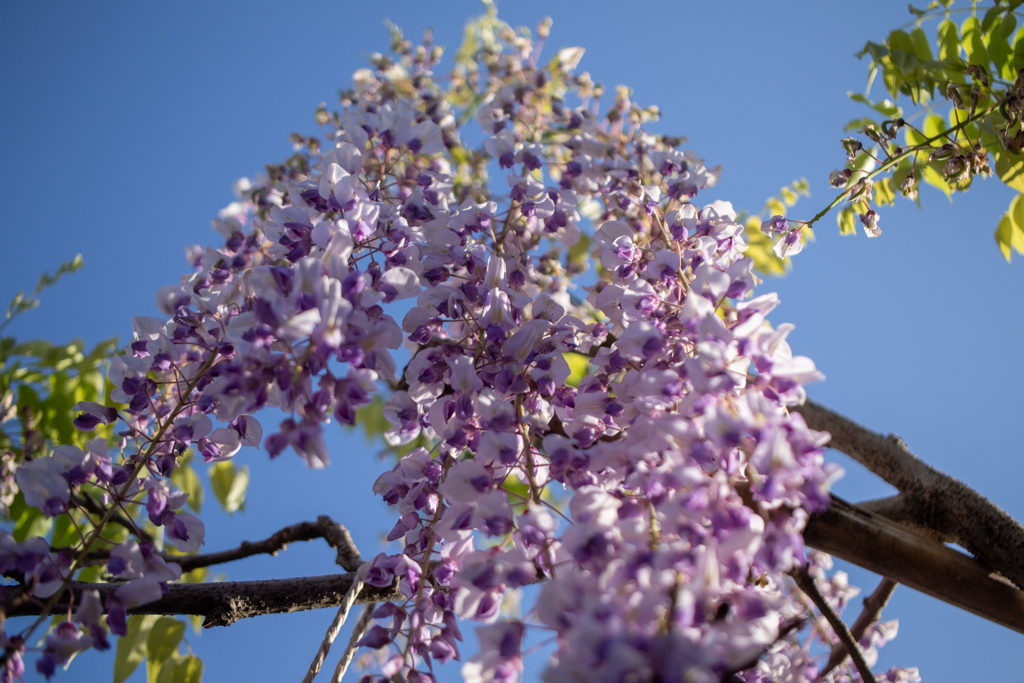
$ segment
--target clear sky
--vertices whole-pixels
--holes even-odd
[[[393,19],[413,39],[428,25],[442,45],[457,48],[464,22],[482,9],[475,0],[290,2],[60,3],[0,3],[0,186],[5,189],[0,295],[5,303],[19,288],[31,288],[40,274],[81,252],[87,267],[44,295],[43,304],[7,330],[20,338],[97,341],[115,335],[128,340],[132,315],[156,315],[154,293],[185,271],[184,245],[211,242],[210,218],[231,199],[231,183],[291,154],[288,132],[314,132],[313,112],[320,101],[331,103],[369,54],[389,45],[383,19]],[[975,487],[1018,519],[1024,519],[1024,456],[1019,435],[1024,397],[1023,258],[1007,266],[991,235],[1013,192],[991,179],[950,205],[937,191],[922,190],[923,211],[905,202],[882,213],[881,238],[840,237],[832,216],[817,230],[818,241],[799,255],[791,275],[764,284],[783,299],[772,320],[794,322],[793,351],[813,357],[829,380],[810,389],[811,396],[878,431],[898,433],[921,458]],[[506,0],[499,11],[510,24],[534,26],[546,13],[555,20],[549,47],[586,46],[582,67],[605,85],[628,84],[641,104],[659,104],[664,115],[655,130],[683,134],[710,165],[725,164],[721,184],[705,200],[721,198],[754,212],[783,185],[806,176],[813,194],[790,215],[805,219],[832,199],[826,175],[842,163],[842,126],[863,112],[846,98],[846,91],[863,89],[867,68],[852,53],[910,19],[903,3],[891,2],[546,2]],[[206,514],[208,551],[264,537],[283,526],[325,513],[350,526],[365,557],[375,555],[394,519],[368,489],[383,465],[371,457],[376,447],[331,427],[332,467],[312,472],[290,453],[272,462],[265,453],[246,448],[235,457],[253,470],[247,510],[230,517],[217,511],[209,487]],[[1024,637],[902,587],[884,614],[900,620],[900,635],[883,649],[877,672],[894,665],[919,666],[927,683],[1020,679]],[[333,615],[324,611],[257,619],[187,637],[206,664],[206,681],[299,679]],[[223,566],[230,580],[333,573],[336,569],[326,546],[313,543],[290,548],[280,555]],[[830,454],[849,471],[835,491],[853,501],[887,495],[892,490],[840,454]],[[59,680],[108,681],[113,656],[86,653]],[[878,578],[846,565],[852,581],[870,592]]]

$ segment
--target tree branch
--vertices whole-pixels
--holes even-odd
[[[195,569],[242,559],[256,555],[265,554],[275,555],[292,543],[323,538],[337,551],[336,563],[349,572],[357,571],[361,563],[361,559],[346,528],[327,516],[319,516],[316,522],[303,522],[281,529],[268,538],[257,542],[244,541],[237,548],[208,554],[188,556],[162,555],[168,561],[172,561],[180,565],[184,573]]]
[[[880,619],[882,610],[887,604],[898,583],[888,578],[883,578],[873,593],[864,600],[864,608],[850,629],[852,636],[859,642],[868,627]],[[828,661],[825,666],[818,674],[818,678],[823,678],[836,667],[843,663],[849,654],[844,644],[840,643],[833,647]]]
[[[857,642],[846,625],[820,592],[806,567],[801,567],[792,574],[798,586],[812,601],[829,623],[835,633],[851,655],[863,683],[875,683],[875,678]]]
[[[963,483],[933,468],[912,454],[896,435],[881,436],[824,407],[809,401],[804,405],[791,409],[801,414],[811,429],[827,431],[832,435],[831,447],[846,453],[901,491],[920,525],[940,533],[955,536],[961,545],[985,564],[1001,573],[1019,587],[1024,587],[1024,527],[996,505]]]
[[[958,538],[954,533],[940,531],[921,524],[918,509],[902,494],[894,496],[859,502],[855,505],[860,509],[865,510],[881,516],[919,533],[942,543],[960,543]]]
[[[806,544],[1016,631],[1024,634],[1024,593],[971,558],[889,520],[833,497],[829,509],[811,516],[803,534]],[[352,574],[258,581],[199,584],[169,584],[169,593],[160,600],[130,611],[137,614],[196,615],[207,617],[204,626],[228,625],[241,618],[339,606],[352,580]],[[234,550],[189,557],[171,557],[188,570],[281,549],[290,542],[322,537],[336,529],[336,541],[344,538],[341,525],[321,516],[316,523],[306,522],[283,529],[264,541],[243,544]],[[7,601],[7,617],[39,615],[43,605],[31,599],[19,605],[18,592]],[[359,603],[380,602],[401,598],[395,588],[381,589],[366,586],[359,596]],[[118,588],[120,584],[71,583],[77,605],[83,590],[98,590],[103,597]],[[67,609],[67,594],[58,608]],[[344,545],[339,542],[339,556]]]
[[[860,509],[834,496],[828,510],[812,515],[804,531],[804,540],[808,546],[830,554],[1020,633],[1024,633],[1024,593],[1002,577],[995,575],[977,560],[882,517]]]
[[[205,617],[203,628],[230,625],[241,619],[270,614],[287,613],[340,606],[354,578],[354,573],[333,575],[257,581],[223,582],[199,584],[169,584],[167,594],[158,601],[129,610],[129,614],[196,615]],[[356,601],[361,604],[394,600],[402,598],[396,587],[380,588],[365,584]],[[74,595],[74,605],[80,604],[82,591],[97,590],[106,605],[106,596],[118,588],[120,584],[102,584],[71,582],[69,589]],[[44,606],[38,602],[29,602],[7,611],[7,617],[38,615]],[[68,595],[66,590],[55,608],[56,613],[68,609]]]

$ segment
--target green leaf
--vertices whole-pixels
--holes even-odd
[[[1018,252],[1024,254],[1024,194],[1018,194],[1012,201],[1008,215],[1011,222],[1012,230],[1010,234],[1010,243]]]
[[[932,62],[933,58],[927,35],[922,28],[919,26],[912,31],[910,35],[913,47],[914,54],[917,59],[922,62]]]
[[[372,402],[358,409],[356,416],[356,424],[361,425],[368,439],[372,440],[386,432],[391,426],[384,417],[383,410],[383,400],[379,397],[375,397]]]
[[[887,42],[892,62],[901,72],[904,76],[908,76],[914,72],[918,66],[918,61],[914,53],[915,49],[914,43],[910,35],[901,30],[897,30],[890,33]]]
[[[997,176],[1006,184],[1020,192],[1024,192],[1024,155],[1013,155],[1008,152],[1002,151],[995,154],[995,171]]]
[[[70,546],[77,543],[82,540],[77,528],[71,521],[69,514],[62,514],[55,519],[54,528],[54,533],[51,541],[51,545],[58,548],[62,548]]]
[[[766,202],[766,208],[769,214],[774,215],[785,216],[787,213],[787,209],[784,203],[775,197],[770,197]]]
[[[570,262],[578,264],[586,263],[588,256],[591,243],[590,237],[586,233],[582,233],[577,243],[570,247],[568,251],[568,258]]]
[[[984,42],[983,33],[980,22],[976,16],[970,16],[964,20],[961,26],[961,32],[963,39],[963,46],[967,61],[972,64],[982,66],[987,66],[989,59]]]
[[[215,495],[226,512],[231,513],[244,508],[246,491],[249,481],[249,470],[247,466],[237,469],[232,461],[217,463],[210,467],[209,474]]]
[[[1007,65],[1013,52],[1009,42],[1001,34],[1001,28],[1000,24],[996,24],[987,35],[987,48],[988,54],[993,66],[993,75],[1000,76]]]
[[[34,507],[25,505],[23,495],[19,492],[10,508],[11,517],[16,520],[13,535],[14,539],[20,543],[31,537],[44,536],[52,529],[53,519],[45,516],[43,512]]]
[[[870,54],[872,58],[875,62],[881,62],[884,57],[888,56],[889,52],[887,48],[870,41],[869,40],[861,52],[855,54],[856,57],[861,58],[866,54]]]
[[[874,201],[879,207],[893,204],[895,200],[895,185],[891,177],[877,181],[874,185]]]
[[[1011,262],[1012,254],[1011,248],[1012,240],[1013,226],[1008,214],[1004,214],[995,232],[995,238],[998,246],[1003,256],[1007,262]]]
[[[203,662],[197,657],[191,654],[175,667],[175,683],[200,683],[202,679],[203,669]]]
[[[155,683],[200,683],[203,671],[202,661],[194,655],[183,656],[179,655],[173,657],[161,666]]]
[[[151,662],[161,663],[168,659],[177,649],[184,633],[186,624],[172,617],[161,617],[152,627],[149,633],[147,641],[147,656]]]
[[[946,19],[938,25],[938,34],[939,60],[959,59],[960,55],[960,45],[958,29],[955,23],[948,19]]]
[[[997,6],[993,6],[986,12],[982,20],[981,27],[983,31],[988,32],[995,24],[1000,12],[1003,10]]]
[[[934,138],[947,129],[947,125],[945,120],[940,114],[931,114],[926,118],[922,129],[927,139]]]
[[[182,491],[189,494],[187,501],[189,507],[198,514],[200,511],[204,496],[204,488],[200,478],[196,472],[188,463],[180,464],[172,474],[172,481],[177,488]]]
[[[852,208],[848,207],[841,210],[837,216],[837,220],[840,230],[841,235],[856,235],[856,217]]]
[[[569,366],[571,373],[567,381],[570,386],[577,387],[579,383],[589,372],[589,357],[583,354],[572,352],[563,353],[564,357]]]
[[[1016,27],[1017,23],[1016,17],[1011,13],[1007,13],[1004,17],[999,27],[999,36],[1005,40],[1009,41],[1010,36],[1012,35]]]
[[[154,624],[161,618],[157,615],[137,615],[128,617],[126,635],[120,637],[117,644],[114,667],[113,679],[114,683],[123,683],[135,670],[146,654],[147,640],[150,631]]]
[[[943,173],[936,166],[941,168],[942,162],[933,162],[922,166],[920,165],[922,180],[945,193],[950,199],[953,189],[945,180]]]
[[[850,92],[847,95],[853,100],[865,104],[875,110],[887,117],[891,118],[895,118],[902,115],[902,109],[890,100],[885,99],[877,103],[872,101],[863,94]]]

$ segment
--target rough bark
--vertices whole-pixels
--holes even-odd
[[[287,613],[340,606],[354,578],[354,573],[284,579],[193,584],[168,584],[169,592],[158,601],[129,610],[129,614],[196,615],[205,617],[203,628],[230,625],[241,619],[268,614]],[[396,587],[380,588],[366,585],[360,592],[356,602],[360,604],[401,599]],[[74,604],[79,604],[84,590],[97,590],[106,604],[106,595],[118,588],[119,584],[99,584],[72,582],[69,589],[74,593]],[[7,612],[8,617],[39,615],[43,604],[33,600]],[[67,610],[68,605],[66,593],[55,609],[55,614]]]
[[[905,500],[907,512],[912,514],[917,523],[944,536],[956,538],[961,545],[991,569],[996,570],[1019,587],[1024,587],[1024,527],[996,505],[977,492],[956,479],[937,470],[915,456],[897,435],[882,436],[814,402],[808,401],[805,405],[792,409],[802,415],[810,428],[832,433],[831,447],[849,455],[899,490]]]
[[[833,497],[829,510],[811,516],[804,534],[807,545],[865,568],[1018,632],[1024,633],[1024,593],[1000,577],[994,576],[978,561],[880,516]],[[340,606],[352,579],[352,574],[259,581],[228,582],[205,584],[171,584],[167,595],[159,601],[136,609],[131,613],[205,616],[205,626],[227,625],[242,618]],[[7,616],[39,615],[42,606],[39,601],[21,602],[15,594],[8,602]],[[359,595],[359,603],[399,599],[396,589],[378,589],[367,586]],[[105,596],[119,584],[90,584],[73,582],[76,605],[83,590],[96,590]],[[207,567],[214,558],[238,559],[240,549],[200,556]],[[297,529],[308,529],[309,522],[287,528],[258,544],[248,544],[250,550]],[[57,609],[67,609],[66,598]]]
[[[256,542],[243,541],[238,548],[220,552],[189,556],[178,556],[164,555],[165,559],[175,562],[181,566],[183,573],[199,568],[220,564],[262,554],[275,555],[292,543],[322,538],[337,551],[336,563],[349,572],[357,571],[362,561],[348,531],[344,526],[327,516],[319,516],[316,522],[302,522],[282,529],[266,539]]]
[[[1024,527],[975,491],[915,458],[897,437],[880,436],[827,409],[810,402],[798,409],[811,428],[833,433],[831,446],[850,455],[902,491],[900,496],[866,503],[867,510],[834,497],[828,510],[812,515],[803,535],[807,545],[833,555],[1018,632],[1024,633],[1024,593],[1007,579],[991,571],[993,567],[1019,585],[1024,584]],[[170,585],[168,594],[158,601],[129,611],[134,614],[203,615],[205,627],[228,625],[247,617],[340,606],[355,574],[348,574],[271,580]],[[274,554],[293,542],[323,538],[338,551],[337,563],[353,572],[362,562],[345,527],[322,515],[316,522],[303,522],[281,530],[259,542],[245,542],[235,549],[195,556],[167,556],[186,571],[262,554]],[[5,604],[7,617],[39,615],[43,603],[14,592]],[[383,589],[367,586],[360,592],[358,603],[382,602],[401,598],[394,587]],[[72,582],[73,604],[78,604],[83,590],[96,590],[104,597],[119,585]],[[940,541],[954,539],[978,557],[978,561],[946,546]],[[67,592],[56,610],[68,609]]]

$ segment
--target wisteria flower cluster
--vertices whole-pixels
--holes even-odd
[[[261,443],[273,458],[291,449],[315,469],[330,464],[323,426],[356,424],[358,410],[384,387],[388,443],[410,449],[373,487],[399,514],[387,539],[401,542],[400,553],[375,557],[365,583],[399,587],[404,600],[379,605],[362,645],[382,651],[380,668],[364,680],[433,681],[435,664],[461,659],[466,681],[514,681],[523,669],[523,638],[534,629],[557,640],[545,681],[811,681],[817,677],[823,648],[836,640],[787,575],[810,561],[825,596],[842,608],[853,592],[839,576],[825,577],[826,557],[805,553],[801,533],[810,513],[823,509],[840,470],[822,459],[828,435],[812,431],[786,408],[804,401],[804,385],[823,378],[809,358],[794,355],[785,339],[793,327],[766,322],[779,298],[760,293],[735,209],[726,201],[695,201],[720,175],[676,140],[644,130],[658,110],[640,108],[621,87],[602,111],[603,88],[575,71],[583,50],[563,49],[545,64],[539,57],[549,25],[542,24],[537,44],[490,15],[474,24],[473,49],[464,50],[446,87],[434,76],[442,51],[428,40],[416,47],[395,33],[395,57],[374,56],[374,68],[359,70],[337,113],[319,109],[325,139],[297,137],[297,153],[262,178],[237,184],[238,200],[212,222],[224,244],[188,252],[193,271],[157,295],[166,318],[134,318],[134,341],[110,366],[113,407],[82,402],[76,424],[83,432],[118,424],[114,442],[98,437],[83,448],[65,445],[16,469],[25,502],[51,516],[65,513],[87,489],[101,493],[104,515],[74,548],[55,550],[38,537],[20,543],[0,532],[0,562],[28,588],[26,599],[55,600],[73,576],[103,549],[106,578],[121,584],[103,603],[92,593],[47,638],[37,669],[48,676],[80,649],[110,647],[107,633],[124,634],[126,610],[157,600],[182,570],[140,535],[112,546],[102,526],[133,503],[181,554],[197,551],[205,529],[170,478],[188,450],[212,464]],[[503,618],[502,603],[512,590],[540,582],[537,605],[522,619]],[[779,218],[764,225],[782,257],[800,251],[800,231]],[[7,634],[3,682],[21,676],[25,634]],[[464,657],[460,622],[479,621],[480,652]],[[268,407],[287,415],[268,436],[254,414]],[[896,632],[888,623],[864,636],[868,653]],[[895,669],[877,680],[918,681],[915,669]],[[830,682],[854,680],[846,663],[827,674]],[[412,360],[400,371],[394,353],[402,347]]]

